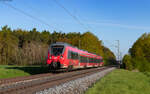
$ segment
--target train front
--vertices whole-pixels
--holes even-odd
[[[52,44],[49,49],[48,53],[47,64],[48,64],[50,69],[53,70],[59,69],[63,67],[63,62],[64,58],[63,57],[64,49],[64,45]]]

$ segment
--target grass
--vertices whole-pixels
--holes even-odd
[[[45,73],[49,72],[47,67],[41,66],[12,66],[4,65],[0,65],[0,79],[5,78],[10,78],[22,76],[27,76],[36,74]]]
[[[104,77],[95,84],[94,85],[93,87],[89,88],[85,94],[150,94],[150,73],[134,72],[129,71],[125,70],[117,69],[106,76]]]

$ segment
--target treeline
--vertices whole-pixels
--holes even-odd
[[[125,55],[123,59],[123,63],[125,66],[125,68],[130,70],[137,69],[140,71],[144,72],[145,71],[150,71],[150,33],[145,33],[133,44],[132,48],[129,49],[129,54]]]
[[[0,33],[0,64],[17,65],[33,65],[46,64],[46,60],[47,56],[48,48],[51,43],[60,42],[65,42],[77,47],[81,49],[83,49],[96,54],[99,55],[103,56],[106,64],[110,64],[115,62],[115,56],[109,49],[102,45],[102,41],[98,39],[95,35],[90,32],[86,32],[82,34],[80,33],[72,32],[74,33],[65,33],[53,31],[55,32],[51,33],[49,31],[45,30],[41,32],[37,31],[35,27],[31,30],[21,30],[23,29],[12,30],[7,26],[5,26],[1,28]]]

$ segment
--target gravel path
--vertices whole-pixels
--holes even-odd
[[[66,83],[56,86],[52,87],[48,89],[42,90],[44,91],[36,92],[36,94],[83,94],[84,94],[84,93],[88,88],[89,87],[92,85],[98,80],[104,76],[108,73],[115,69],[116,68],[110,68],[108,69],[107,69],[103,71],[87,76],[81,78],[75,79],[77,80],[70,81]]]

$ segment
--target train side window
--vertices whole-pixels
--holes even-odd
[[[95,59],[95,63],[97,63],[97,59]]]
[[[73,52],[71,50],[71,59],[74,59],[75,57]]]
[[[89,58],[89,63],[91,63],[91,58]]]
[[[91,63],[91,58],[89,58],[89,63]]]
[[[71,51],[68,51],[68,59],[71,59]]]
[[[100,62],[103,62],[103,59],[100,59]]]
[[[89,59],[91,59],[90,62],[91,64],[92,62],[92,58]]]
[[[72,51],[68,51],[68,59],[78,59],[79,58],[78,53]]]
[[[78,59],[78,53],[71,51],[71,54],[70,52],[71,59]]]
[[[95,63],[95,58],[93,58],[93,63]]]
[[[84,57],[84,62],[87,63],[87,57]]]
[[[87,57],[87,63],[89,63],[89,57]]]
[[[74,59],[74,54],[71,50],[71,59]]]
[[[98,59],[95,59],[95,63],[98,63],[97,60]]]
[[[89,58],[89,62],[92,63],[96,63],[96,59],[94,58]]]
[[[80,62],[83,63],[83,56],[80,56]]]
[[[99,59],[97,59],[97,63],[99,63]]]
[[[85,64],[85,57],[83,55],[83,61]]]
[[[82,58],[82,63],[85,63],[85,59],[83,55]]]
[[[83,63],[87,63],[88,62],[87,57],[84,56],[80,56],[80,62]]]
[[[93,58],[93,63],[95,63],[95,58]]]
[[[99,63],[102,62],[101,58],[100,60],[99,58]]]
[[[92,58],[89,58],[89,62],[92,63]]]
[[[89,56],[89,63],[91,63],[91,58]]]
[[[97,59],[97,63],[99,63],[99,59]]]
[[[86,61],[86,63],[88,63],[88,59],[89,58],[85,57]]]
[[[75,53],[75,59],[78,59],[78,53]]]

